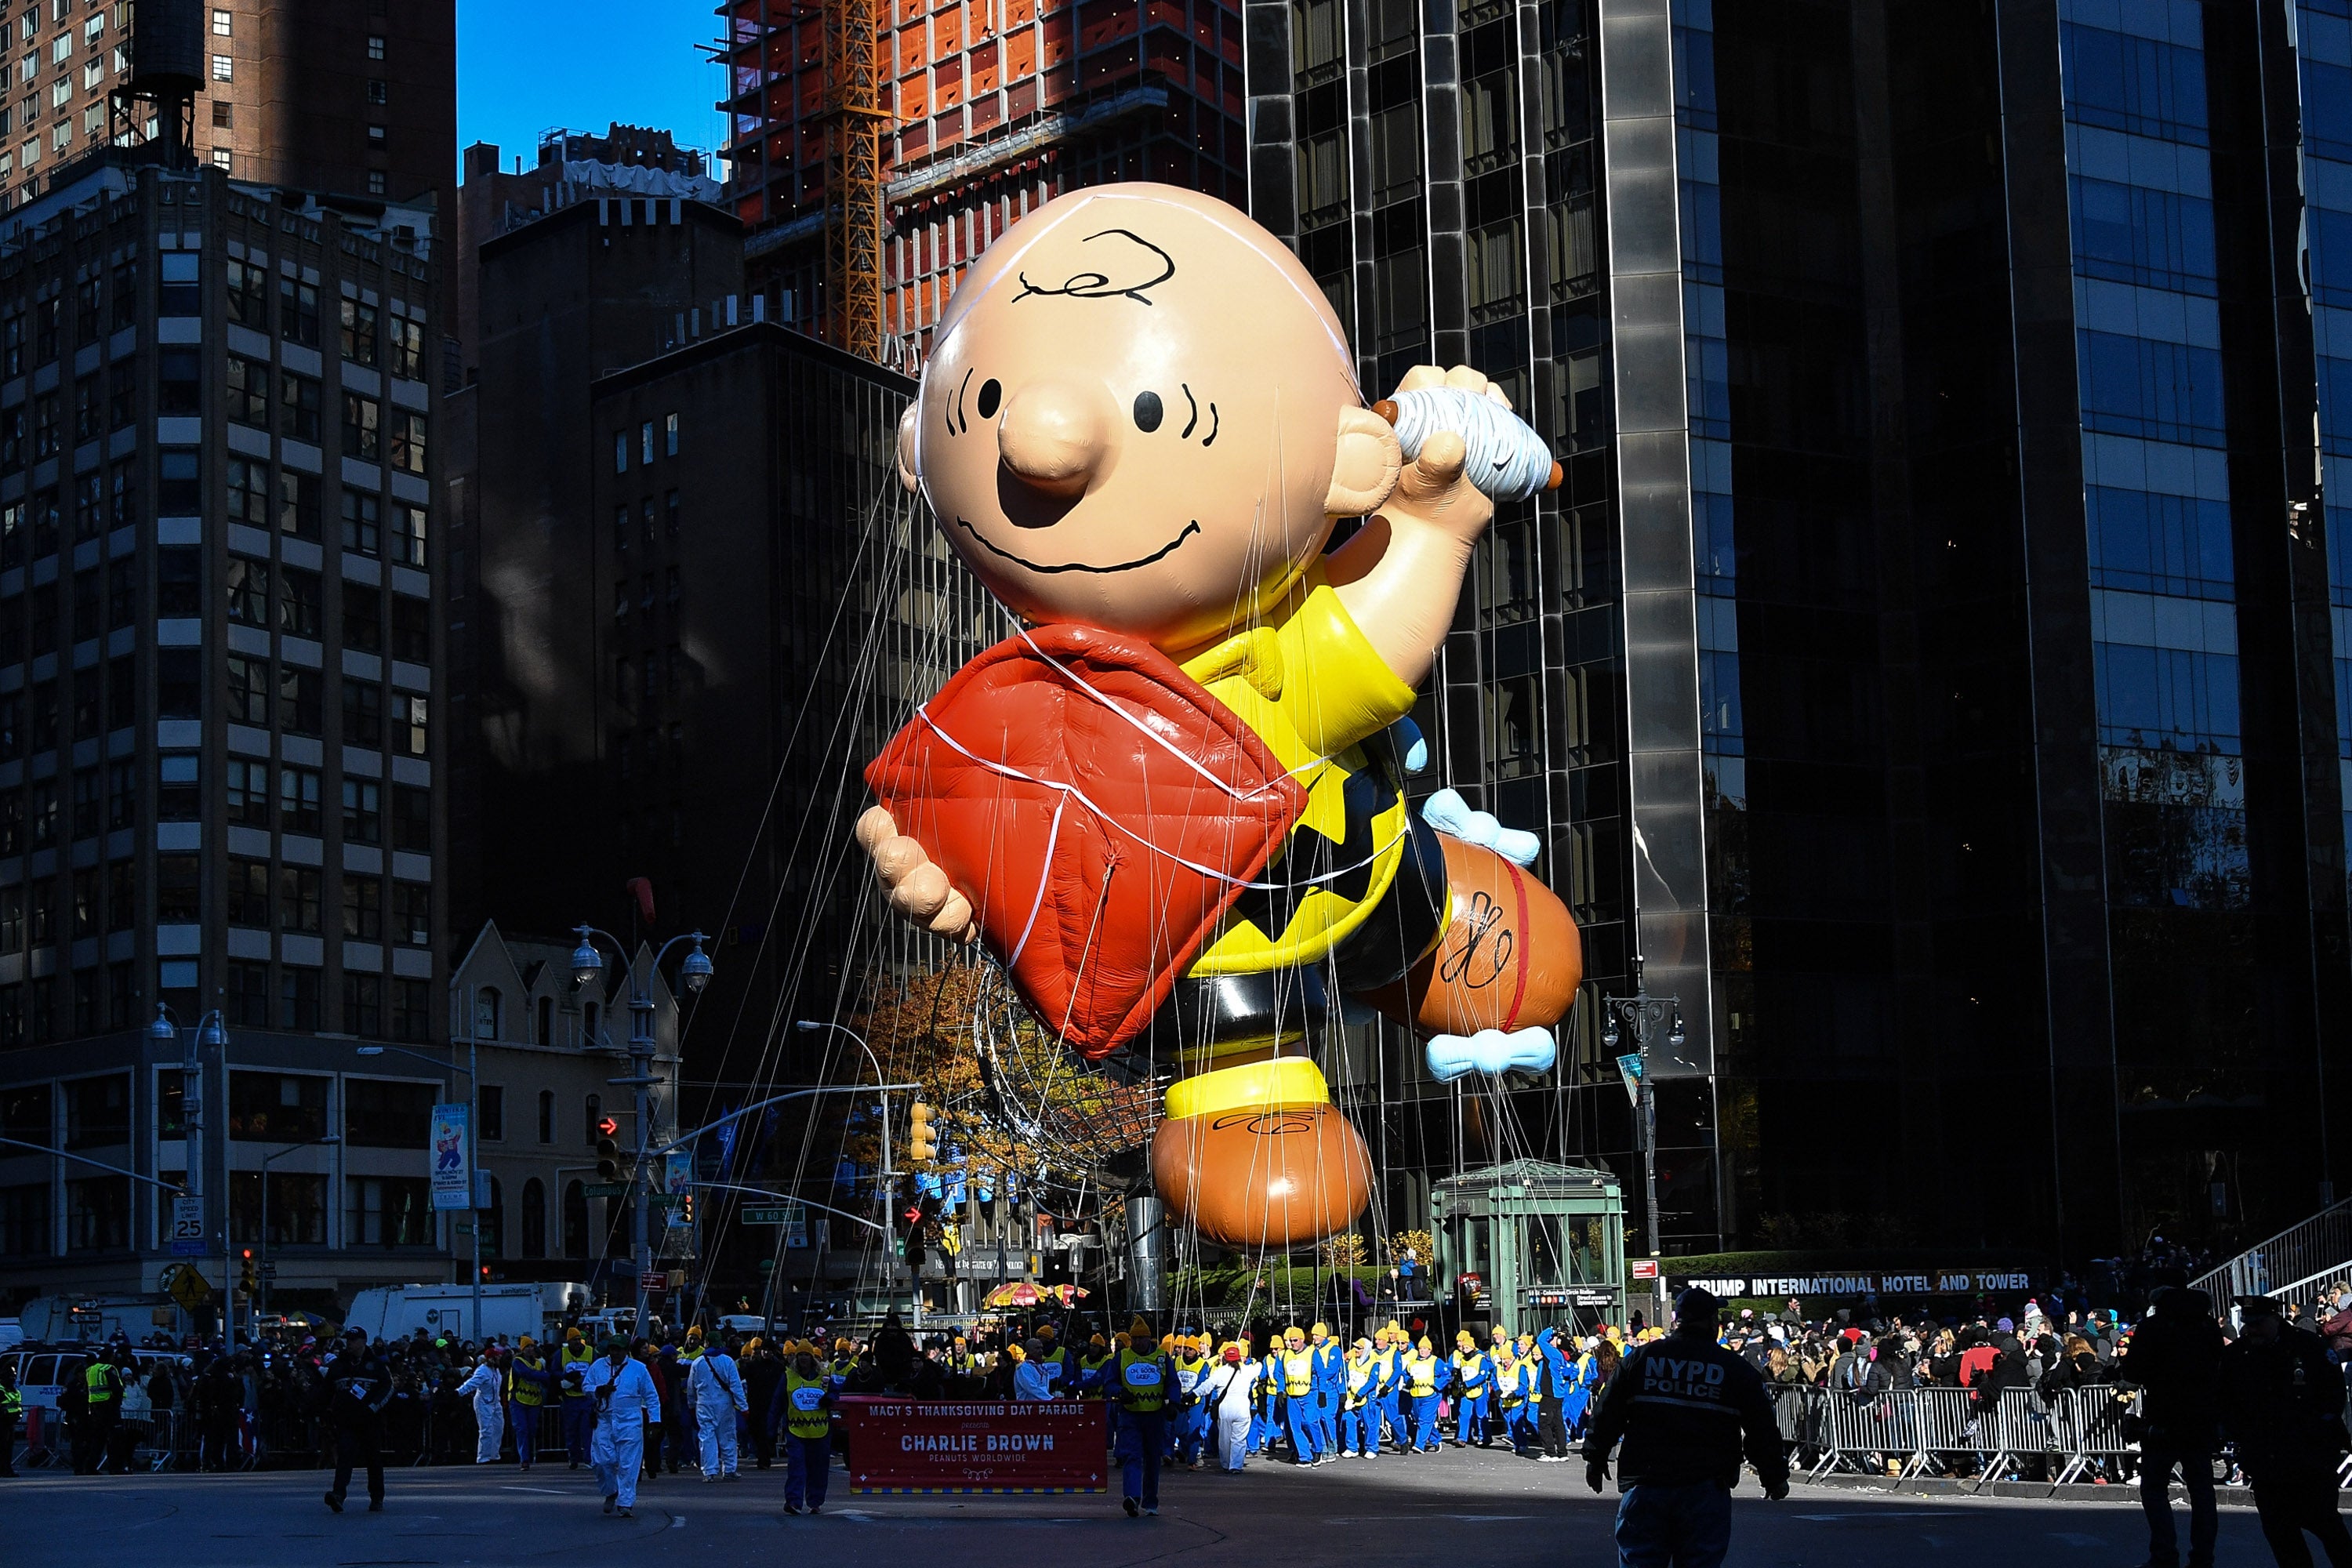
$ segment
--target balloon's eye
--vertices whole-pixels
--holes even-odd
[[[992,378],[984,382],[978,394],[977,409],[979,416],[983,419],[992,417],[1001,405],[1002,392],[1001,383]]]
[[[1161,400],[1156,393],[1148,391],[1138,394],[1133,405],[1133,417],[1138,428],[1146,433],[1155,431],[1161,423],[1163,413]]]

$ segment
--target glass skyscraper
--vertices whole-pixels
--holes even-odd
[[[1985,8],[1756,0],[1249,0],[1252,210],[1295,246],[1353,331],[1368,397],[1414,363],[1471,363],[1498,380],[1566,465],[1562,489],[1498,515],[1423,711],[1441,783],[1546,839],[1542,873],[1569,897],[1587,934],[1588,994],[1559,1075],[1491,1097],[1423,1082],[1400,1041],[1380,1064],[1391,1203],[1411,1205],[1428,1177],[1527,1150],[1638,1172],[1631,1120],[1591,1004],[1631,982],[1679,1001],[1687,1027],[1661,1098],[1661,1206],[1670,1253],[1737,1246],[2019,1247],[2072,1259],[2136,1246],[2154,1228],[2221,1245],[2289,1223],[2333,1197],[2349,1125],[2340,1048],[2352,1036],[2344,848],[2352,782],[2352,521],[2340,504],[2352,374],[2352,32],[2342,0],[2222,7],[2185,0],[2000,0]]]

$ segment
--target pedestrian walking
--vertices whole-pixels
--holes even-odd
[[[323,1500],[331,1511],[341,1514],[354,1469],[364,1469],[370,1500],[369,1512],[384,1510],[385,1488],[382,1451],[384,1411],[394,1399],[394,1384],[383,1357],[370,1344],[364,1329],[352,1328],[346,1334],[343,1349],[328,1366],[329,1415],[334,1433],[336,1468],[333,1482]]]
[[[1207,1400],[1224,1470],[1235,1475],[1244,1470],[1253,1415],[1252,1401],[1260,1373],[1259,1363],[1247,1357],[1240,1342],[1229,1342],[1222,1349],[1223,1368],[1208,1375]]]
[[[795,1347],[780,1391],[783,1404],[787,1467],[785,1511],[789,1514],[821,1512],[827,1488],[831,1452],[831,1411],[835,1403],[832,1381],[818,1363],[814,1345],[805,1342]]]
[[[107,1355],[94,1352],[84,1365],[79,1386],[81,1399],[72,1423],[72,1449],[75,1474],[101,1474],[114,1427],[120,1416],[124,1389],[120,1371]]]
[[[1114,1448],[1122,1468],[1122,1504],[1129,1516],[1157,1515],[1159,1479],[1167,1447],[1167,1404],[1175,1392],[1176,1373],[1171,1361],[1157,1347],[1149,1323],[1139,1316],[1130,1326],[1128,1344],[1118,1352],[1108,1392],[1121,1412]]]
[[[2220,1357],[2219,1386],[2221,1423],[2252,1488],[2263,1531],[2280,1568],[2309,1568],[2312,1558],[2303,1538],[2306,1531],[2319,1539],[2334,1568],[2352,1568],[2352,1540],[2337,1510],[2336,1462],[2347,1447],[2345,1383],[2316,1334],[2284,1322],[2282,1303],[2264,1296],[2239,1296],[2244,1332]]]
[[[1618,1476],[1621,1498],[1614,1533],[1623,1568],[1718,1568],[1730,1546],[1730,1492],[1738,1481],[1743,1451],[1755,1466],[1769,1498],[1786,1498],[1790,1473],[1769,1397],[1755,1367],[1716,1342],[1720,1304],[1711,1293],[1691,1287],[1677,1299],[1675,1331],[1630,1352],[1602,1396],[1583,1447],[1589,1483],[1595,1493],[1603,1489],[1612,1452],[1622,1439]]]
[[[625,1518],[633,1516],[647,1421],[658,1424],[661,1418],[660,1397],[652,1375],[641,1362],[631,1356],[627,1342],[616,1336],[605,1342],[605,1356],[592,1366],[584,1379],[597,1410],[597,1425],[590,1450],[604,1497],[604,1512]]]
[[[2212,1458],[2218,1444],[2218,1375],[2225,1342],[2205,1292],[2168,1285],[2153,1292],[2149,1312],[2116,1364],[2119,1378],[2144,1390],[2141,1438],[2140,1494],[2151,1541],[2146,1568],[2175,1568],[2179,1561],[2178,1533],[2169,1505],[2169,1482],[2176,1468],[2179,1470],[2190,1507],[2188,1568],[2212,1568],[2217,1529]]]
[[[521,1470],[531,1469],[539,1448],[539,1428],[542,1412],[557,1378],[531,1335],[520,1336],[515,1352],[507,1359],[508,1416],[513,1434],[515,1453]]]
[[[491,1352],[486,1352],[456,1392],[459,1398],[470,1397],[477,1432],[476,1464],[488,1464],[499,1459],[503,1434],[503,1377]]]
[[[749,1408],[747,1389],[737,1363],[723,1344],[712,1347],[693,1360],[688,1378],[698,1432],[700,1469],[704,1483],[740,1480],[738,1469],[737,1415]]]
[[[586,1376],[597,1359],[595,1351],[586,1341],[582,1330],[575,1325],[568,1328],[559,1353],[558,1385],[561,1394],[561,1417],[569,1468],[576,1470],[588,1462],[596,1423],[595,1405],[586,1385]]]

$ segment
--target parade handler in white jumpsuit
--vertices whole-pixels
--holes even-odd
[[[604,1494],[604,1511],[631,1518],[643,1458],[645,1425],[662,1420],[658,1391],[647,1368],[630,1355],[626,1342],[617,1337],[606,1341],[604,1357],[591,1367],[584,1381],[597,1411],[596,1429],[591,1447],[591,1458]]]
[[[748,1397],[739,1367],[724,1345],[715,1345],[695,1361],[688,1381],[689,1394],[698,1427],[700,1466],[703,1482],[739,1479],[737,1416],[748,1410]]]
[[[456,1391],[460,1397],[470,1396],[478,1430],[477,1464],[489,1464],[499,1459],[504,1427],[503,1392],[504,1378],[491,1353],[486,1352],[473,1371]]]
[[[1240,1472],[1246,1461],[1253,1392],[1263,1368],[1238,1343],[1230,1343],[1223,1347],[1221,1367],[1202,1374],[1199,1396],[1207,1406],[1220,1457],[1226,1471]]]

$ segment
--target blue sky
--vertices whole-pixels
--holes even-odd
[[[712,107],[722,88],[722,72],[698,47],[716,41],[720,22],[709,0],[458,0],[458,124],[460,147],[485,140],[499,145],[509,170],[518,153],[532,164],[541,132],[552,127],[601,131],[614,120],[673,130],[681,143],[715,151],[724,135],[724,117]]]

